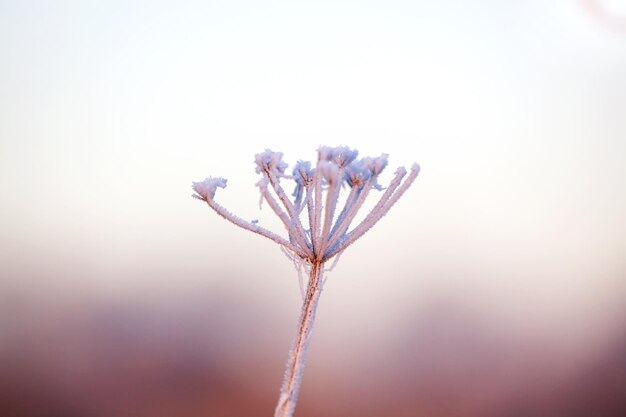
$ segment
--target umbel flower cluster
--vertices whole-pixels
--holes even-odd
[[[324,263],[337,256],[363,235],[384,216],[415,180],[419,172],[419,165],[413,164],[409,173],[404,167],[398,168],[387,187],[382,187],[378,181],[379,176],[388,165],[388,155],[358,158],[358,151],[345,147],[331,147],[323,146],[318,149],[317,161],[314,167],[309,161],[298,161],[289,175],[286,171],[288,166],[282,159],[284,154],[267,150],[255,156],[256,172],[262,176],[257,185],[262,197],[282,222],[286,231],[286,237],[262,227],[256,222],[249,222],[233,214],[215,201],[216,188],[226,188],[227,180],[220,177],[211,177],[199,182],[193,182],[194,197],[206,202],[216,213],[240,227],[263,236],[279,244],[298,266],[304,266],[309,276],[296,336],[290,354],[275,417],[293,416],[319,297],[324,283]],[[372,189],[382,193],[373,208],[355,225],[355,219]],[[290,181],[294,191],[289,196],[283,185]],[[345,196],[342,205],[339,200],[341,195]]]
[[[256,172],[262,175],[262,179],[257,183],[262,197],[284,224],[287,234],[285,238],[260,226],[255,222],[248,222],[231,213],[214,200],[217,188],[226,188],[227,180],[220,177],[211,177],[199,182],[193,182],[194,197],[204,201],[220,215],[238,226],[271,239],[303,260],[310,262],[324,262],[340,253],[358,239],[383,217],[411,184],[419,172],[419,166],[414,164],[406,180],[402,181],[408,172],[402,167],[397,169],[394,177],[385,190],[378,182],[379,174],[386,168],[388,155],[357,159],[358,151],[343,147],[323,147],[318,150],[318,160],[314,169],[309,161],[298,161],[290,175],[286,174],[287,165],[282,159],[283,153],[267,150],[256,155]],[[372,189],[384,191],[377,204],[355,228],[349,228]],[[340,192],[343,185],[349,187],[349,192],[338,216]],[[295,188],[290,199],[280,180],[292,180]],[[308,227],[303,226],[302,217],[308,218]]]

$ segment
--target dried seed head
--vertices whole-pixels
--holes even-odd
[[[227,180],[221,177],[209,177],[204,180],[199,182],[192,182],[192,188],[196,194],[191,195],[195,198],[205,201],[212,200],[215,194],[217,187],[225,188],[227,184]]]
[[[374,177],[372,186],[379,191],[384,188],[377,182],[377,178],[380,173],[384,170],[388,163],[388,154],[383,154],[379,157],[367,157],[362,160],[365,168],[369,169],[371,173],[372,177]]]
[[[329,161],[319,161],[317,165],[317,169],[319,170],[322,177],[328,184],[334,184],[338,177],[339,171],[339,167],[336,163]]]
[[[371,171],[364,163],[362,159],[354,162],[347,166],[344,176],[345,180],[350,187],[359,187],[363,186],[366,181],[371,177]]]
[[[312,181],[313,175],[310,161],[301,161],[297,162],[292,172],[296,185],[292,196],[295,197],[294,203],[296,206],[300,204],[304,195],[304,190],[307,184],[308,184]]]
[[[282,161],[283,153],[281,152],[274,152],[268,149],[263,152],[255,155],[255,161],[257,165],[256,172],[261,173],[265,171],[274,175],[279,176],[283,175],[288,165]]]
[[[301,161],[303,160],[297,162],[292,172],[294,177],[297,184],[303,186],[308,182],[312,180],[313,175],[311,167],[311,162],[307,161]]]
[[[376,176],[380,174],[388,164],[388,154],[383,154],[379,157],[370,157],[364,158],[364,162],[365,166],[371,170],[372,175]]]
[[[347,147],[331,147],[323,146],[318,149],[318,160],[314,169],[309,161],[299,161],[294,167],[292,176],[284,174],[288,164],[282,161],[283,153],[267,150],[255,155],[256,171],[262,177],[258,183],[262,201],[266,201],[284,225],[288,236],[284,237],[261,227],[255,222],[248,222],[234,215],[213,200],[217,187],[225,188],[227,182],[223,177],[208,178],[203,181],[193,183],[194,197],[203,200],[220,215],[238,226],[271,239],[305,262],[324,262],[339,254],[366,232],[384,216],[411,184],[419,172],[419,167],[415,164],[405,181],[402,180],[408,172],[403,168],[399,168],[394,177],[372,210],[356,225],[352,225],[372,188],[379,190],[384,189],[378,183],[378,177],[388,164],[387,153],[377,157],[367,157],[356,160],[358,152]],[[295,183],[293,198],[287,196],[281,182],[292,179]],[[344,180],[352,189],[346,196],[344,203],[340,205],[341,185]],[[302,223],[306,218],[308,225]]]
[[[337,164],[340,168],[344,168],[353,161],[355,160],[358,155],[358,150],[352,150],[346,146],[334,147],[323,146],[318,149],[318,157],[319,161],[331,161]]]

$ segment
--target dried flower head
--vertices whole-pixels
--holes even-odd
[[[221,177],[213,178],[214,177],[209,177],[204,180],[199,182],[193,182],[192,187],[196,194],[192,195],[195,198],[206,201],[208,200],[212,200],[215,194],[217,187],[225,188],[227,184],[227,180]]]
[[[288,165],[284,162],[282,160],[283,153],[279,152],[274,152],[267,149],[263,152],[255,155],[255,161],[257,165],[256,172],[260,173],[264,172],[269,174],[270,173],[276,175],[283,175],[285,170]]]
[[[315,167],[308,161],[300,161],[295,165],[291,176],[285,174],[288,165],[282,161],[283,153],[267,150],[255,155],[256,172],[263,176],[257,184],[261,195],[283,224],[287,235],[283,237],[260,226],[257,221],[248,222],[231,213],[213,200],[217,187],[225,188],[227,181],[220,177],[210,177],[202,181],[192,183],[194,197],[204,201],[221,216],[238,226],[266,237],[279,244],[301,271],[302,267],[308,270],[309,277],[296,338],[293,345],[275,416],[280,417],[291,416],[294,411],[316,308],[323,283],[324,263],[341,253],[364,234],[384,216],[414,181],[419,172],[419,166],[414,163],[407,177],[407,170],[402,167],[397,169],[393,178],[387,187],[383,188],[378,182],[378,177],[388,164],[388,154],[377,157],[365,157],[357,160],[358,151],[343,146],[337,147],[322,146],[318,150],[317,162]],[[357,225],[352,224],[372,189],[384,191],[371,211]],[[280,181],[294,181],[295,189],[289,198]],[[339,199],[344,181],[349,187],[342,205]]]

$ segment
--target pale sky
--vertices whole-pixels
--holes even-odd
[[[626,29],[594,17],[582,1],[294,2],[187,1],[175,2],[3,1],[0,8],[0,258],[3,284],[27,281],[35,287],[51,274],[61,282],[89,280],[95,287],[130,288],[155,278],[149,271],[162,271],[161,280],[173,279],[166,271],[206,271],[207,279],[222,279],[210,271],[235,268],[240,276],[258,273],[255,262],[276,264],[276,275],[295,274],[273,244],[235,229],[190,197],[190,182],[210,175],[228,177],[229,185],[216,198],[247,219],[259,217],[253,156],[266,148],[284,152],[286,162],[314,158],[318,145],[346,145],[359,149],[362,155],[390,154],[390,169],[417,161],[423,170],[411,190],[370,235],[346,252],[335,274],[342,276],[337,293],[355,287],[354,276],[362,276],[372,292],[397,291],[460,282],[469,287],[479,286],[499,300],[505,295],[545,297],[545,309],[557,299],[565,305],[601,305],[617,291],[625,291],[626,202]],[[292,296],[297,297],[296,276],[269,282]],[[382,288],[379,279],[390,270],[399,271],[397,279],[386,277]],[[620,2],[604,3],[619,18]],[[495,306],[518,305],[508,299]],[[250,263],[237,262],[242,253]]]

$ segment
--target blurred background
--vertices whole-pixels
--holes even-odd
[[[528,416],[625,416],[626,408],[626,2],[617,0],[287,2],[197,1],[32,1],[0,1],[0,415],[8,417],[149,417],[172,416],[251,417],[272,415],[301,302],[296,271],[275,244],[230,225],[191,196],[190,182],[210,175],[228,177],[229,186],[216,199],[244,218],[269,222],[266,206],[259,212],[253,156],[266,148],[284,152],[286,162],[314,158],[318,145],[348,145],[367,155],[390,154],[387,181],[397,166],[420,162],[422,174],[386,218],[346,252],[326,282],[296,415],[301,417]]]

